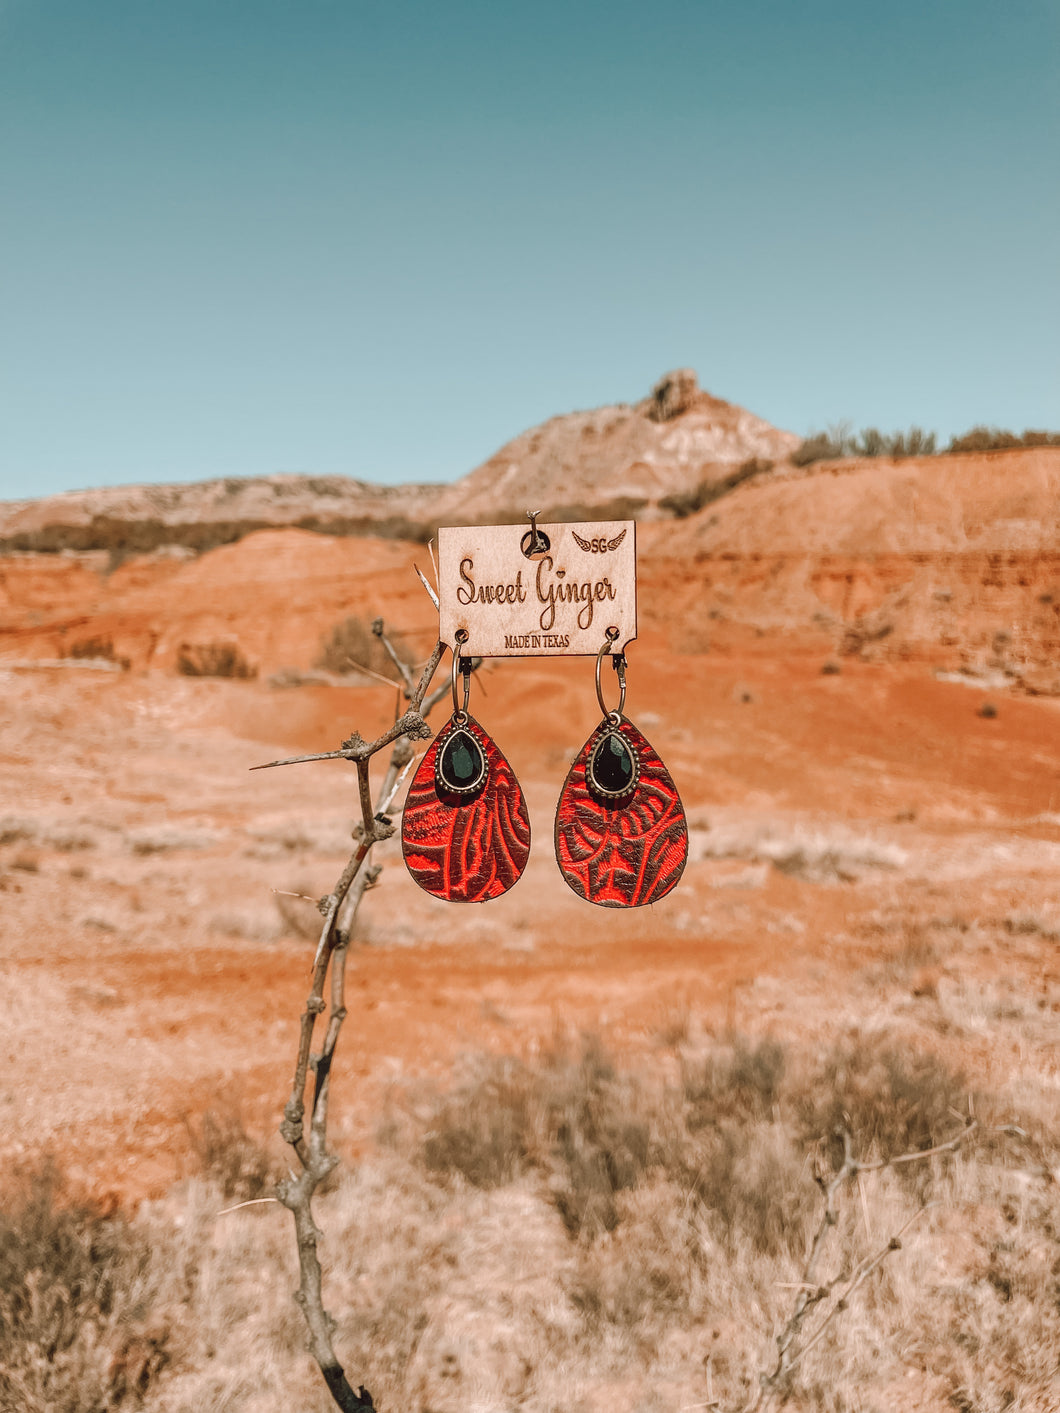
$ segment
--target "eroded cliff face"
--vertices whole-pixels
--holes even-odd
[[[923,660],[942,670],[971,672],[1038,692],[1060,692],[1060,447],[1044,447],[900,460],[862,459],[794,468],[788,458],[798,439],[700,389],[693,371],[665,374],[645,401],[556,417],[516,438],[455,485],[375,486],[341,477],[280,476],[179,485],[112,488],[0,506],[0,657],[109,658],[117,665],[173,671],[189,651],[232,650],[248,673],[310,668],[319,655],[322,637],[346,617],[401,616],[427,642],[435,616],[411,566],[430,562],[424,543],[440,524],[519,521],[531,507],[548,519],[635,517],[640,521],[641,624],[681,652],[797,651],[838,658]]]
[[[424,548],[401,541],[337,538],[291,529],[260,531],[199,556],[159,554],[132,559],[108,574],[105,554],[16,554],[0,558],[0,658],[105,659],[132,669],[178,670],[181,658],[210,648],[231,648],[248,672],[265,674],[287,667],[308,670],[319,656],[323,637],[350,614],[369,621],[380,614],[397,619],[402,629],[423,628],[425,642],[437,633],[433,608],[415,576],[412,561],[425,558]]]
[[[646,579],[642,599],[652,620],[691,651],[730,650],[756,639],[766,651],[782,636],[789,648],[876,660],[924,659],[940,669],[1006,678],[1030,691],[1060,692],[1060,448],[1037,449],[899,461],[847,461],[749,483],[676,527],[642,530]]]
[[[824,659],[915,660],[1044,693],[1060,691],[1060,448],[898,461],[846,462],[752,481],[682,522],[640,526],[640,635],[661,639],[679,653],[807,653]],[[0,557],[0,658],[107,658],[135,669],[175,670],[186,650],[230,644],[253,672],[312,668],[327,632],[351,614],[367,622],[381,614],[411,630],[426,647],[434,632],[434,611],[412,567],[430,568],[425,548],[407,541],[327,536],[296,529],[263,530],[201,555],[169,550],[130,559],[112,571],[106,553],[16,554]]]

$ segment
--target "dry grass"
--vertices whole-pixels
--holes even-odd
[[[126,657],[117,655],[112,638],[99,635],[90,635],[89,637],[72,641],[63,651],[62,655],[71,659],[80,660],[112,662],[118,665],[124,670],[129,670],[130,660]]]
[[[338,674],[351,673],[361,668],[398,682],[399,674],[380,637],[374,632],[372,627],[357,616],[348,616],[324,635],[314,666]],[[387,635],[399,657],[409,665],[414,661],[414,655],[401,635],[388,630]]]
[[[683,1026],[659,1071],[623,1069],[596,1040],[554,1048],[536,1061],[478,1057],[449,1092],[411,1085],[395,1095],[381,1151],[352,1170],[317,1205],[328,1303],[337,1320],[337,1347],[353,1379],[367,1383],[383,1413],[656,1413],[688,1406],[742,1407],[775,1359],[774,1336],[790,1313],[822,1202],[812,1174],[830,1171],[829,1127],[847,1125],[864,1154],[917,1150],[955,1132],[968,1098],[963,1081],[929,1052],[854,1033],[823,1057],[801,1053],[768,1038],[692,1047],[693,1025]],[[156,1413],[324,1413],[331,1405],[303,1349],[289,1216],[270,1204],[218,1216],[233,1198],[262,1188],[268,1157],[233,1116],[202,1125],[200,1175],[130,1221],[60,1201],[54,1184],[7,1206],[2,1221],[0,1407],[78,1413],[145,1407]],[[924,1203],[933,1203],[795,1371],[786,1398],[794,1410],[1056,1410],[1060,1385],[1060,1209],[1053,1095],[1036,1089],[1022,1110],[977,1096],[976,1112],[1022,1123],[1027,1136],[996,1134],[956,1154],[911,1164],[915,1180],[895,1169],[869,1173],[842,1200],[819,1278],[828,1280],[878,1250]]]
[[[8,1179],[0,1225],[0,1407],[21,1413],[107,1413],[122,1406],[138,1406],[172,1362],[177,1331],[161,1305],[166,1270],[147,1238],[123,1217],[67,1194],[55,1167],[46,1164],[43,1170]]]
[[[230,1202],[252,1201],[273,1194],[277,1183],[284,1175],[283,1165],[269,1146],[247,1130],[242,1114],[237,1106],[207,1110],[197,1119],[186,1115],[185,1122],[195,1170],[218,1186],[225,1199]]]

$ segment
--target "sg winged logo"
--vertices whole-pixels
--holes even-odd
[[[625,538],[627,532],[624,528],[617,536],[610,540],[605,537],[597,537],[590,539],[584,538],[574,531],[571,532],[574,540],[585,553],[605,553],[615,550]]]

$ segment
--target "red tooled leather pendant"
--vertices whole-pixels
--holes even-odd
[[[452,718],[427,751],[409,788],[402,819],[402,848],[406,865],[416,883],[428,893],[450,901],[481,902],[499,896],[512,887],[525,869],[530,847],[530,825],[522,791],[504,755],[474,718],[461,712],[462,720]]]
[[[557,807],[555,830],[556,857],[565,880],[575,893],[594,904],[610,907],[633,907],[654,903],[670,892],[681,877],[687,858],[688,838],[685,814],[674,781],[649,742],[629,720],[617,716],[603,720],[577,756],[566,778]]]

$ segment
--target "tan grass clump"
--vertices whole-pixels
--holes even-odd
[[[969,1098],[958,1074],[895,1038],[854,1032],[821,1057],[766,1037],[705,1044],[698,1023],[677,1037],[680,1071],[622,1066],[596,1039],[554,1047],[535,1061],[478,1056],[448,1092],[414,1085],[396,1093],[380,1152],[349,1170],[315,1203],[328,1302],[343,1363],[372,1389],[380,1413],[658,1413],[687,1406],[834,1413],[839,1409],[1055,1410],[1058,1405],[1060,1222],[1055,1094],[1027,1078],[1021,1103],[975,1096],[981,1136],[908,1164],[917,1181],[900,1168],[869,1168],[835,1190],[835,1223],[822,1227],[824,1195],[840,1156],[826,1127],[836,1121],[855,1136],[863,1159],[960,1135]],[[299,1279],[285,1215],[277,1203],[227,1210],[247,1192],[268,1196],[267,1150],[232,1116],[212,1119],[201,1141],[203,1172],[131,1218],[108,1213],[41,1181],[4,1205],[0,1231],[0,1405],[34,1413],[204,1413],[325,1413],[332,1405],[306,1349],[302,1317],[290,1297]],[[806,1279],[807,1253],[819,1232],[826,1233],[808,1311],[784,1376],[761,1395]]]

